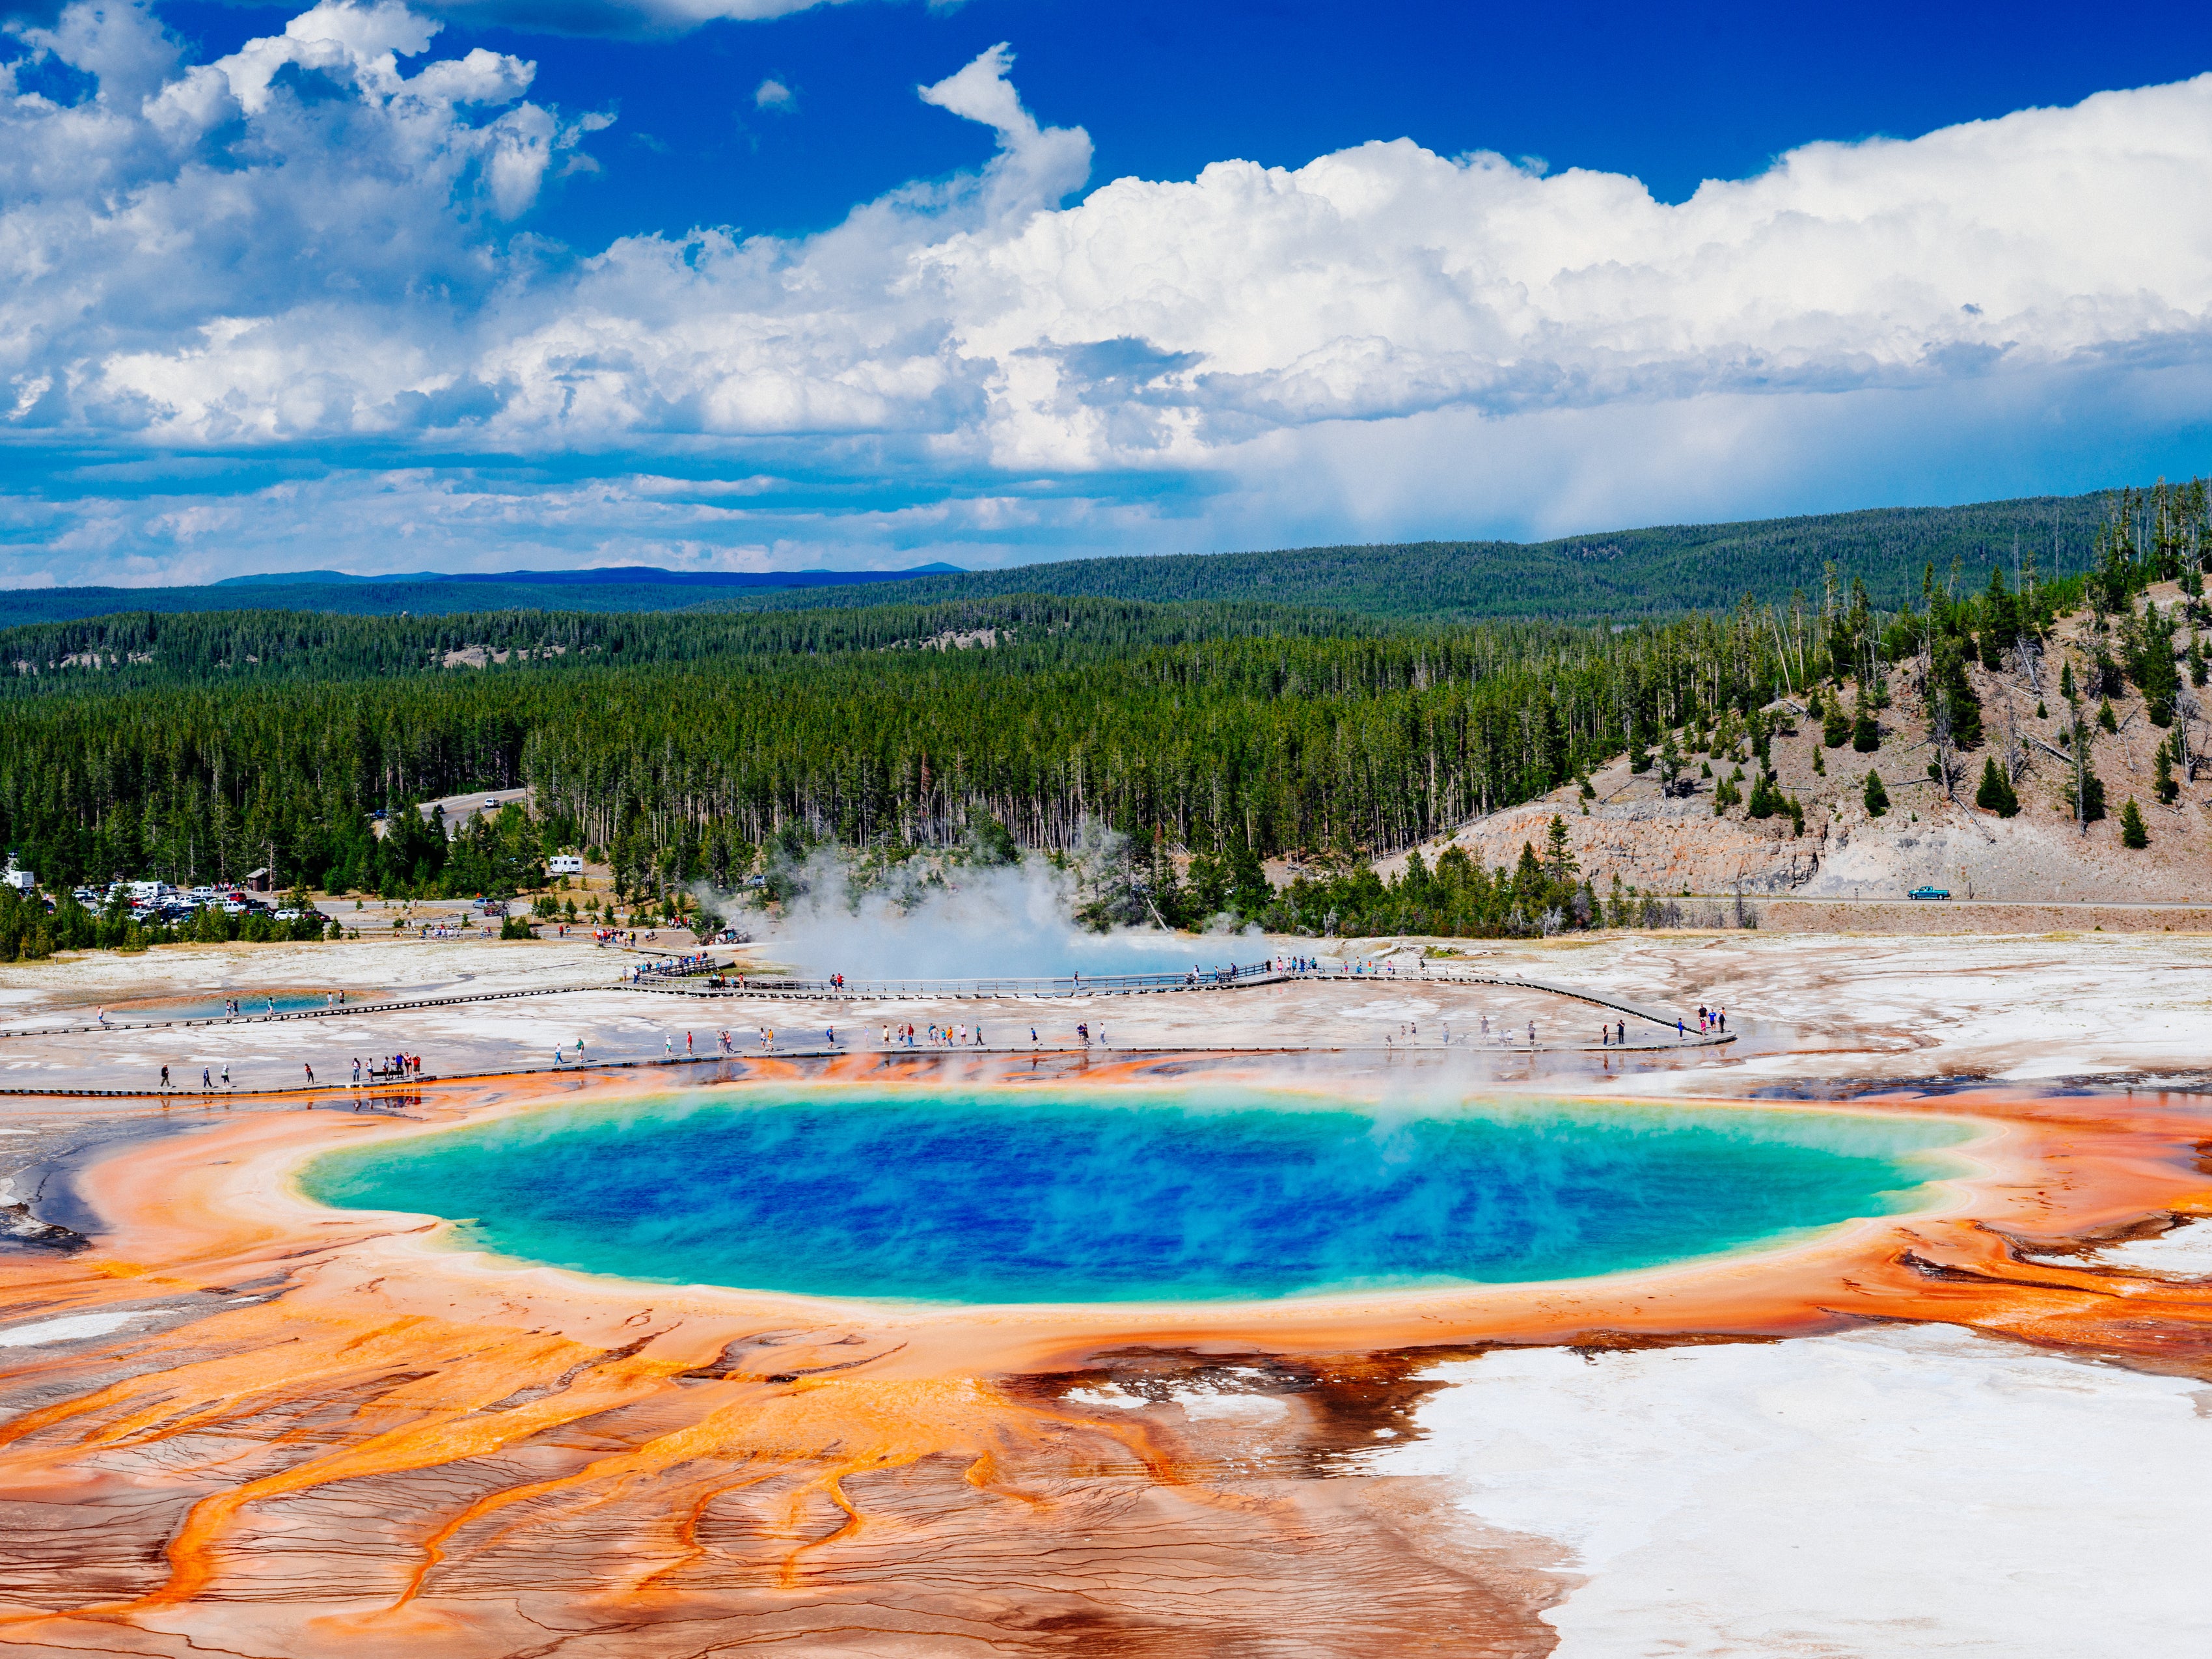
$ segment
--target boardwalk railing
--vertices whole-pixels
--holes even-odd
[[[623,981],[625,988],[710,996],[779,997],[797,1000],[875,1000],[905,997],[937,1000],[969,1000],[991,998],[1061,998],[1177,992],[1247,986],[1294,977],[1269,962],[1156,974],[1031,977],[847,981],[769,978],[722,973],[720,986],[706,984],[699,974],[681,977],[655,975]]]
[[[1403,973],[1360,965],[1309,962],[1287,969],[1271,961],[1176,973],[1040,978],[939,979],[853,981],[723,975],[724,984],[712,985],[705,975],[659,975],[402,999],[374,1000],[271,1013],[189,1017],[155,1021],[63,1024],[0,1029],[0,1037],[37,1036],[337,1018],[538,997],[622,991],[700,998],[737,998],[821,1001],[923,1000],[1053,999],[1225,990],[1291,981],[1316,981],[1377,987],[1429,983],[1481,984],[1551,994],[1601,1006],[1676,1031],[1680,1037],[1695,1042],[1702,1036],[1682,1017],[1590,988],[1425,963]],[[1725,1042],[1727,1036],[1714,1031],[1705,1040]]]
[[[876,1000],[905,997],[934,1000],[1006,998],[1057,999],[1086,996],[1182,993],[1309,981],[1377,986],[1429,983],[1478,984],[1552,994],[1603,1007],[1697,1038],[1698,1035],[1680,1016],[1587,987],[1425,963],[1401,973],[1382,966],[1310,962],[1285,969],[1271,961],[1184,973],[1042,978],[834,981],[725,976],[725,984],[710,987],[699,978],[624,980],[622,988],[699,997],[738,997],[820,1001]]]

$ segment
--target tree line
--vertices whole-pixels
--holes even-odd
[[[2148,582],[2178,578],[2202,594],[2204,491],[2195,486],[2118,500],[2094,536],[2094,567],[2053,581],[2028,548],[1978,582],[1923,563],[1917,592],[1892,608],[1832,568],[1812,593],[1627,627],[1519,623],[1414,625],[1254,603],[1164,605],[1045,596],[722,617],[502,612],[472,617],[140,617],[7,630],[14,660],[100,653],[103,666],[14,676],[0,759],[0,837],[50,888],[119,875],[209,882],[269,866],[281,883],[398,895],[510,891],[531,884],[556,847],[603,852],[628,890],[660,894],[700,881],[730,888],[783,853],[827,842],[889,851],[956,846],[992,824],[1018,848],[1064,852],[1098,824],[1117,830],[1154,872],[1136,882],[1163,920],[1184,921],[1209,905],[1316,931],[1419,915],[1444,933],[1588,921],[1613,902],[1559,871],[1414,869],[1387,884],[1356,866],[1484,813],[1532,799],[1626,752],[1638,769],[1662,765],[1673,733],[1733,723],[1764,759],[1765,708],[1820,690],[1845,723],[1896,688],[1941,711],[1950,751],[1972,751],[1984,737],[1966,662],[2001,660],[2081,605],[2113,618],[2087,668],[2090,700],[2132,679],[2166,714],[2202,660],[2178,664],[2173,617],[2131,606]],[[525,784],[535,790],[536,816],[509,813],[450,838],[415,809],[439,795]],[[1291,852],[1346,872],[1277,893],[1254,873],[1260,860]],[[1746,810],[1777,810],[1761,773]],[[1157,878],[1176,854],[1193,855],[1186,878]],[[474,649],[485,666],[446,667],[449,653]]]

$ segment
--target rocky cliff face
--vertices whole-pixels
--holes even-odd
[[[1617,874],[1623,884],[1659,893],[1784,893],[1796,890],[1815,877],[1822,865],[1828,826],[1808,817],[1802,836],[1795,836],[1787,816],[1759,822],[1714,816],[1710,797],[1668,799],[1649,797],[1592,804],[1585,817],[1571,790],[1466,824],[1453,838],[1423,849],[1431,860],[1455,842],[1486,866],[1512,865],[1526,842],[1541,849],[1552,816],[1562,816],[1580,866],[1603,893]],[[1389,874],[1404,866],[1403,856],[1380,866]]]

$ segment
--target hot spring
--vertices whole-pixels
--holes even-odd
[[[123,1022],[221,1019],[229,1014],[229,1001],[236,1000],[240,1017],[319,1010],[330,1006],[331,993],[320,990],[287,989],[283,990],[248,989],[206,994],[196,996],[112,1002],[104,1005],[111,1021]],[[348,1002],[357,1004],[381,994],[348,991]],[[94,1009],[88,1006],[70,1010],[71,1014],[89,1018]]]
[[[456,1243],[513,1258],[637,1279],[866,1299],[948,1304],[1224,1300],[1553,1279],[1621,1272],[1788,1242],[1832,1224],[1924,1206],[1969,1127],[1826,1112],[1483,1100],[1415,1109],[1253,1090],[1158,1091],[823,1088],[687,1093],[620,1104],[557,1107],[319,1157],[301,1175],[305,1193],[325,1205],[425,1213],[453,1220]]]

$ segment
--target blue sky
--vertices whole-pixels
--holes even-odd
[[[2136,9],[2087,26],[2055,8],[1520,8],[976,1],[948,9],[865,0],[755,17],[790,0],[641,0],[269,8],[155,3],[19,13],[0,52],[0,582],[155,581],[333,564],[359,571],[639,562],[748,568],[958,562],[1425,536],[1542,535],[1632,524],[2077,489],[2200,470],[2212,423],[2212,264],[2201,208],[2212,164],[2211,26],[2203,9]]]

